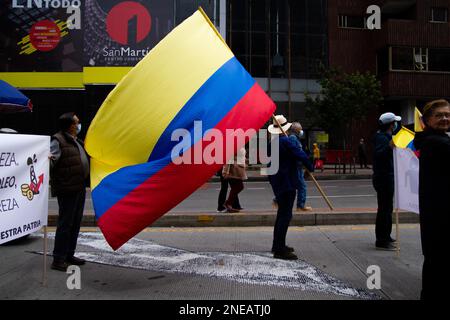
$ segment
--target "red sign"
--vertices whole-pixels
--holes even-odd
[[[30,34],[30,40],[33,47],[40,51],[44,51],[44,52],[53,50],[57,46],[60,41],[61,37],[61,33],[59,28],[56,23],[50,20],[43,20],[34,24],[31,29]]]
[[[123,45],[130,45],[129,40],[138,43],[145,39],[151,30],[151,17],[146,7],[137,2],[131,1],[125,1],[113,7],[109,13],[106,20],[107,30],[108,33],[113,40]],[[131,35],[134,39],[129,39]]]

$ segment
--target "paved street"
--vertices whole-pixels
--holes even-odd
[[[203,300],[218,299],[222,300],[243,299],[255,300],[342,299],[418,299],[420,290],[422,258],[420,249],[419,228],[417,224],[403,224],[401,228],[400,244],[402,249],[398,258],[395,252],[378,251],[374,249],[374,226],[335,226],[291,227],[288,234],[288,244],[294,247],[301,260],[293,262],[273,259],[269,251],[272,239],[272,227],[232,228],[148,228],[116,252],[111,251],[96,228],[83,228],[79,241],[78,255],[91,261],[81,268],[81,290],[69,290],[66,285],[68,274],[48,269],[48,287],[41,286],[43,256],[32,252],[42,250],[43,243],[41,234],[35,234],[21,243],[0,246],[0,299],[171,299]],[[368,290],[367,285],[367,268],[372,265],[379,266],[381,271],[381,290]],[[50,234],[49,251],[53,248],[52,234]]]
[[[373,188],[370,180],[324,180],[318,182],[332,203],[337,208],[376,208],[376,194]],[[214,182],[208,182],[184,201],[169,212],[173,214],[190,211],[195,212],[215,212],[217,208],[217,199],[220,188],[220,183]],[[239,195],[243,207],[248,211],[263,211],[271,209],[271,201],[273,194],[270,184],[264,181],[253,182],[245,182],[245,188]],[[312,181],[307,181],[307,205],[317,208],[326,208],[327,205],[315,186]],[[55,212],[59,209],[56,198],[49,198],[49,210]],[[89,191],[86,202],[86,211],[93,211],[92,202]]]

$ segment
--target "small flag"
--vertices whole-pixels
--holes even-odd
[[[413,140],[414,138],[414,132],[402,126],[401,130],[394,136],[393,135],[393,140],[396,147],[403,148],[407,148]]]
[[[415,107],[414,124],[414,131],[417,132],[422,132],[424,128],[424,124],[422,119],[422,115],[418,109],[419,108]]]

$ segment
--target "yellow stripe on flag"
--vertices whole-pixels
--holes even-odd
[[[401,130],[394,136],[393,137],[393,141],[396,147],[402,148],[406,148],[410,142],[414,139],[414,132],[402,126]]]
[[[180,110],[204,83],[224,64],[233,57],[233,53],[211,27],[201,12],[197,11],[171,32],[140,61],[121,81],[107,97],[90,126],[86,138],[86,148],[89,154],[98,162],[96,166],[99,170],[91,181],[92,189],[107,175],[122,167],[146,162],[159,138]]]

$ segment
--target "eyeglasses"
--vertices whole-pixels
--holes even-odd
[[[443,119],[444,117],[448,119],[450,119],[450,113],[436,113],[432,116],[438,119]]]

